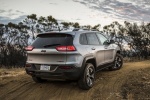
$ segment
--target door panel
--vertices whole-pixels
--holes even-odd
[[[101,43],[101,46],[102,44],[104,51],[103,49],[104,53],[104,62],[105,64],[112,61],[113,59],[113,53],[114,49],[112,49],[111,44],[105,44],[103,43],[107,41],[107,38],[103,35],[99,33],[97,33],[97,36],[98,38]]]
[[[104,59],[104,46],[102,45],[101,44],[96,34],[97,33],[88,33],[86,34],[88,43],[88,48],[89,54],[94,55],[94,56],[96,60],[97,67],[103,64],[104,64],[105,60]]]
[[[89,55],[93,55],[95,57],[96,61],[97,67],[103,64],[104,64],[105,60],[104,59],[104,55],[105,51],[104,50],[104,46],[96,45],[89,45],[88,44],[87,49]]]
[[[101,45],[97,46],[96,50],[97,48],[97,50],[95,54],[97,66],[103,65],[105,62],[104,56],[105,50],[103,45],[99,46]]]
[[[109,46],[105,46],[105,63],[112,62],[113,60],[113,56],[114,54],[113,55],[114,51],[113,53],[114,49],[113,49]]]

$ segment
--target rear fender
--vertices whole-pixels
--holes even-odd
[[[92,56],[87,56],[89,57],[85,57],[83,61],[81,69],[83,70],[81,71],[84,71],[86,63],[89,61],[87,60],[94,60],[95,62],[95,58]],[[94,65],[95,69],[96,71],[96,61]]]

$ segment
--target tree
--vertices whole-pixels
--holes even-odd
[[[71,24],[67,22],[61,22],[61,24],[62,24],[64,29],[69,29],[69,27]]]
[[[48,16],[46,20],[47,21],[48,29],[49,30],[53,30],[55,28],[59,28],[57,20],[51,16]]]
[[[100,31],[99,30],[99,29],[101,25],[99,24],[98,24],[94,26],[93,25],[92,29]]]
[[[90,25],[85,25],[81,27],[84,29],[91,30],[92,26]]]
[[[75,22],[73,25],[74,28],[80,28],[80,27],[79,23]]]
[[[46,25],[47,27],[46,18],[42,16],[40,17],[39,17],[38,21],[38,25],[36,26],[39,30],[40,33],[42,28],[45,32],[46,30]]]
[[[35,39],[35,35],[37,22],[37,15],[35,14],[30,14],[32,15],[28,15],[27,18],[26,17],[24,21],[23,21],[29,28],[30,26],[30,30],[32,34],[32,39],[34,40]]]
[[[1,42],[0,55],[0,63],[1,67],[3,65],[8,67],[11,66],[11,67],[14,66],[22,66],[26,59],[26,54],[24,48],[24,47],[28,45],[28,41],[29,35],[27,31],[27,29],[28,27],[21,22],[17,24],[11,23],[11,22],[3,26],[4,30],[3,28],[3,34],[4,34],[3,38]]]

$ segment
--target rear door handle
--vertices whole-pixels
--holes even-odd
[[[106,49],[108,49],[108,47],[103,47]]]
[[[93,48],[90,49],[95,50],[94,46]]]

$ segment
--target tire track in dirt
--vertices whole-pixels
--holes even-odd
[[[94,87],[89,90],[88,91],[79,89],[76,82],[53,81],[49,81],[44,83],[40,83],[38,84],[33,82],[30,76],[26,75],[26,74],[11,78],[10,81],[6,82],[3,83],[3,86],[0,87],[0,100],[120,100],[122,99],[121,92],[121,87],[123,83],[125,83],[132,71],[145,68],[150,67],[150,65],[149,61],[143,61],[145,62],[127,63],[124,64],[122,69],[115,71],[102,71],[97,73]]]
[[[116,77],[116,74],[113,74],[108,72],[108,75],[104,72],[102,76],[105,76],[104,79],[105,77],[105,81],[103,80],[101,80],[97,82],[100,83],[102,82],[102,83],[95,87],[95,90],[93,94],[92,99],[96,100],[100,99],[101,100],[118,100],[116,99],[120,100],[119,91],[117,90],[121,88],[120,87],[123,82],[124,78],[121,77],[123,76],[118,73],[120,77]],[[102,81],[103,81],[105,82],[103,82]]]
[[[103,83],[96,86],[96,87],[95,91],[94,91],[91,99],[96,100],[120,100],[124,98],[121,95],[121,88],[122,84],[126,82],[126,80],[130,78],[131,77],[127,77],[133,73],[130,72],[135,71],[141,69],[143,69],[149,67],[150,69],[150,63],[148,60],[145,64],[145,62],[140,62],[132,63],[124,64],[124,66],[121,70],[115,71],[109,72],[111,71],[101,72],[101,76],[100,73],[98,76],[104,79],[102,80],[98,80],[97,84],[98,83]],[[101,82],[104,81],[106,82]],[[103,88],[100,88],[101,87]]]
[[[31,83],[31,82],[28,81],[24,82],[20,82],[14,81],[9,83],[8,83],[6,88],[3,88],[3,90],[8,90],[5,92],[0,92],[1,93],[0,100],[4,100],[3,99],[8,98],[14,93],[16,93],[16,91],[17,91],[21,88],[26,86],[27,85]],[[13,96],[14,96],[14,95],[13,94]],[[1,99],[1,98],[2,98],[2,99]]]

